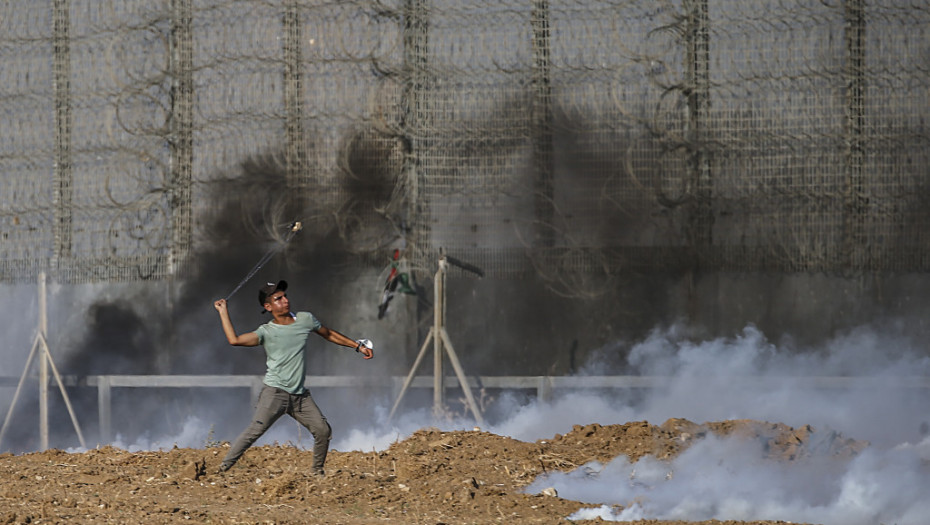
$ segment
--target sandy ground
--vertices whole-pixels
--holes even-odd
[[[110,446],[78,454],[54,450],[38,453],[0,455],[0,523],[126,523],[323,524],[413,523],[418,524],[569,523],[565,518],[584,506],[595,506],[544,494],[529,494],[524,489],[539,475],[556,470],[568,471],[594,460],[605,462],[621,454],[635,461],[647,454],[670,459],[707,432],[763,441],[768,460],[789,463],[805,456],[814,442],[838,458],[854,456],[868,444],[837,435],[813,437],[816,430],[748,420],[697,424],[676,418],[658,426],[643,422],[604,426],[597,425],[577,426],[569,433],[530,443],[479,431],[444,432],[425,428],[379,452],[331,452],[326,464],[327,476],[321,479],[309,475],[313,453],[289,446],[252,447],[234,468],[220,475],[216,471],[228,443],[206,448],[133,453]],[[686,522],[652,520],[639,523],[672,525]],[[739,522],[687,522],[688,523],[787,523],[776,521]]]

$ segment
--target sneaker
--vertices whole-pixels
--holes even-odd
[[[224,473],[229,470],[232,466],[232,464],[222,463],[221,463],[218,468],[217,470],[217,474],[220,474]]]
[[[325,473],[323,469],[315,469],[311,471],[311,476],[315,477],[316,478],[325,478]]]

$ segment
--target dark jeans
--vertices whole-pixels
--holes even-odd
[[[225,470],[232,466],[253,443],[261,437],[276,420],[286,413],[292,417],[309,430],[314,439],[312,470],[316,472],[322,472],[331,439],[331,428],[308,391],[300,395],[291,394],[281,389],[264,385],[260,393],[251,424],[240,434],[223,460],[222,466]]]

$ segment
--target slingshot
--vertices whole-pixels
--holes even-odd
[[[238,291],[272,258],[279,252],[283,250],[291,240],[302,228],[302,224],[299,220],[288,225],[289,231],[283,242],[275,246],[263,255],[256,265],[250,271],[225,298],[227,301]]]

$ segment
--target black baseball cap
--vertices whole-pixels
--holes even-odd
[[[281,279],[277,284],[273,283],[268,283],[260,289],[258,295],[259,303],[263,306],[267,302],[267,298],[273,294],[278,291],[286,291],[287,287],[287,282]]]

